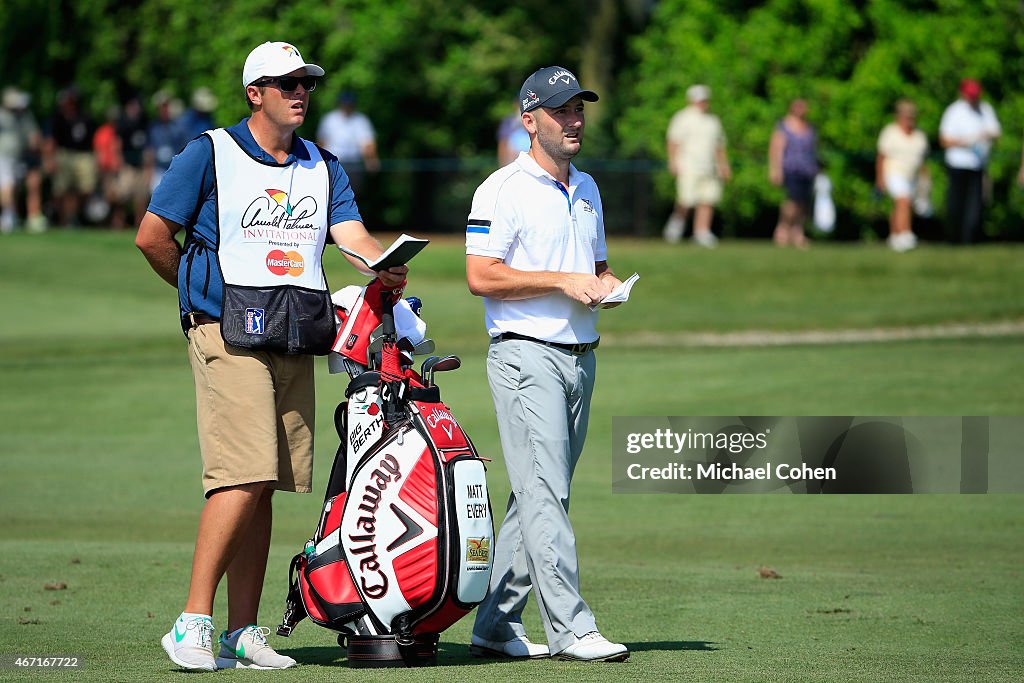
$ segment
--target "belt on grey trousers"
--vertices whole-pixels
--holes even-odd
[[[564,350],[576,355],[584,355],[597,348],[600,342],[600,337],[595,342],[571,344],[547,341],[511,332],[504,332],[492,338],[494,341],[513,340],[517,340],[528,341],[550,347]]]

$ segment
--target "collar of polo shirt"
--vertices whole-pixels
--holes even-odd
[[[533,176],[540,178],[546,178],[558,182],[551,174],[546,171],[530,156],[528,152],[520,152],[517,162],[523,170]],[[569,185],[572,186],[576,185],[579,177],[579,172],[570,161],[569,170]]]

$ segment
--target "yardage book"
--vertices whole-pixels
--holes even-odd
[[[391,267],[406,264],[428,244],[429,240],[415,238],[403,233],[379,258],[372,262],[365,257],[339,244],[339,248],[342,252],[360,260],[370,269],[374,271],[386,270]]]
[[[631,276],[624,281],[603,299],[596,304],[590,306],[591,310],[595,310],[598,308],[604,308],[609,304],[626,302],[629,298],[630,291],[633,285],[640,277],[635,271]]]

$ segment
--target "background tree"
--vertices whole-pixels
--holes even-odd
[[[646,31],[631,41],[623,96],[634,104],[624,110],[617,128],[623,151],[664,159],[664,136],[671,113],[685,105],[685,88],[694,83],[703,82],[713,87],[713,105],[727,132],[736,173],[721,210],[727,232],[767,236],[772,229],[781,192],[767,183],[767,148],[771,130],[791,99],[799,96],[810,100],[812,122],[818,127],[823,160],[834,184],[842,236],[857,237],[884,217],[885,207],[872,197],[874,149],[879,131],[891,118],[892,104],[901,97],[911,97],[919,106],[919,125],[928,135],[933,152],[930,164],[936,184],[934,199],[941,200],[946,186],[936,132],[943,109],[956,98],[959,80],[968,75],[981,80],[1005,127],[990,168],[996,200],[989,213],[988,228],[997,234],[1021,236],[1019,217],[1024,205],[1011,183],[1019,158],[1024,111],[1024,6],[1013,0],[901,0],[848,1],[844,0],[774,0],[758,3],[699,0],[661,0]],[[673,188],[667,172],[657,178],[660,196],[669,202]]]
[[[940,211],[945,185],[937,139],[938,120],[965,75],[980,79],[1005,128],[991,163],[994,202],[989,211],[988,231],[1003,236],[1023,238],[1024,193],[1014,188],[1024,124],[1024,6],[1017,0],[657,0],[567,0],[556,9],[539,0],[450,3],[443,0],[407,0],[397,3],[356,0],[300,0],[284,4],[263,0],[6,0],[0,4],[0,85],[16,85],[32,94],[35,113],[45,121],[60,87],[76,82],[83,94],[83,103],[96,117],[130,92],[148,96],[163,88],[185,100],[200,84],[210,87],[221,98],[216,123],[230,125],[247,115],[239,75],[243,56],[261,40],[292,40],[328,71],[302,133],[309,138],[340,92],[351,88],[375,125],[387,172],[361,203],[375,224],[401,229],[460,229],[473,188],[494,167],[496,123],[512,110],[524,76],[542,65],[560,64],[576,71],[602,98],[588,109],[591,135],[578,164],[598,174],[610,209],[647,197],[651,170],[657,195],[654,205],[611,220],[609,228],[654,233],[671,207],[673,183],[664,168],[664,135],[671,114],[685,104],[685,88],[700,81],[714,88],[713,106],[726,127],[735,174],[719,213],[727,234],[766,236],[774,224],[780,191],[767,183],[766,156],[770,131],[792,97],[806,96],[821,137],[822,154],[835,185],[840,237],[860,238],[863,231],[884,230],[885,203],[872,199],[874,144],[898,97],[915,99],[933,150],[934,199]]]

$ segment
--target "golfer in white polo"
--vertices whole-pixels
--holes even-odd
[[[607,264],[601,199],[595,181],[569,162],[579,152],[584,132],[584,103],[598,100],[596,93],[581,89],[573,73],[559,67],[545,67],[528,77],[520,92],[522,121],[531,138],[530,150],[490,176],[476,191],[467,228],[467,278],[471,293],[484,297],[487,329],[491,339],[486,366],[512,491],[497,541],[489,594],[478,609],[471,646],[473,655],[521,658],[551,657],[585,661],[623,661],[629,656],[626,647],[601,637],[593,613],[581,596],[575,539],[568,515],[571,477],[583,449],[596,370],[597,313],[590,309],[621,283]],[[520,618],[531,589],[535,591],[549,647],[529,642]]]

